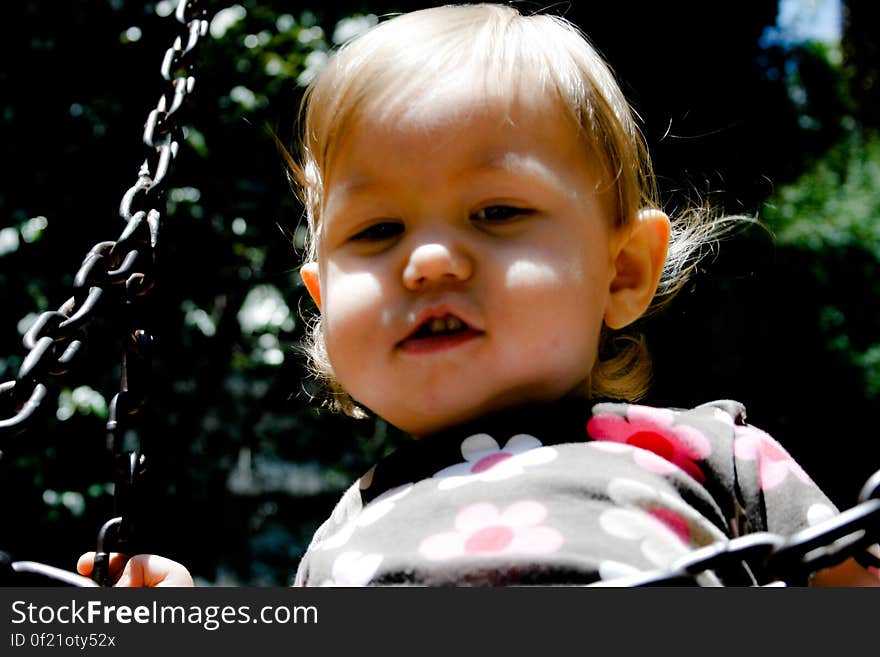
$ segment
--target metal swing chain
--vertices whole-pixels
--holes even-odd
[[[160,73],[166,84],[155,108],[148,114],[143,134],[146,156],[135,183],[123,194],[118,214],[127,223],[116,241],[100,241],[89,250],[74,278],[73,295],[56,310],[42,313],[23,337],[24,347],[29,350],[14,380],[0,383],[0,409],[14,409],[9,416],[0,415],[0,444],[27,428],[48,395],[47,377],[65,375],[81,352],[86,336],[85,329],[93,319],[114,309],[107,305],[115,301],[125,316],[121,384],[110,404],[107,426],[108,447],[114,456],[114,495],[115,517],[106,523],[99,532],[93,580],[106,585],[109,579],[109,551],[124,549],[131,539],[134,490],[145,469],[145,458],[139,451],[122,451],[126,422],[142,410],[147,395],[151,336],[137,315],[144,298],[156,284],[156,264],[163,218],[159,208],[164,206],[164,196],[170,164],[176,155],[183,135],[179,120],[194,85],[192,55],[201,38],[207,34],[206,9],[199,7],[199,0],[180,0],[174,16],[182,26],[171,47],[164,53]]]
[[[721,571],[727,567],[740,568],[746,563],[766,580],[779,584],[806,578],[820,570],[840,564],[852,557],[862,566],[876,568],[880,565],[880,559],[867,551],[870,546],[880,543],[880,469],[866,481],[858,496],[858,504],[836,515],[788,537],[768,532],[756,532],[694,550],[674,563],[670,568],[641,573],[603,582],[601,586],[651,587],[658,586],[693,586],[697,576],[709,570]]]

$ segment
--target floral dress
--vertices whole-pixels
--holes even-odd
[[[413,440],[379,462],[346,491],[329,519],[319,528],[299,566],[294,584],[306,586],[419,585],[425,586],[578,585],[618,581],[633,574],[667,568],[694,549],[758,530],[788,535],[832,516],[837,510],[786,451],[766,433],[745,423],[745,407],[734,401],[715,401],[686,411],[624,403],[583,401],[514,409],[452,430]],[[757,569],[741,563],[698,576],[700,585],[751,585],[765,583]]]

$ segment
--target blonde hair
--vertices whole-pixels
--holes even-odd
[[[555,96],[585,134],[593,156],[601,165],[616,194],[615,226],[620,227],[633,220],[640,209],[660,207],[657,187],[646,145],[632,110],[605,62],[575,25],[556,15],[522,15],[517,9],[503,4],[446,5],[404,14],[381,23],[338,49],[306,90],[301,116],[298,159],[284,151],[297,194],[305,207],[308,224],[307,259],[316,261],[324,199],[323,178],[345,127],[367,106],[391,113],[415,94],[429,92],[433,81],[461,74],[463,68],[480,71],[488,91],[509,91],[511,87],[531,93]],[[652,363],[643,337],[632,329],[613,331],[603,326],[596,365],[591,374],[591,395],[635,401],[648,391]],[[724,229],[722,220],[714,220],[701,210],[693,210],[673,220],[668,256],[650,312],[669,301],[681,288],[705,250]],[[319,317],[311,325],[306,347],[315,376],[327,386],[333,406],[355,416],[363,414],[334,378],[322,335]]]

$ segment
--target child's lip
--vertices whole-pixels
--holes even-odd
[[[405,339],[398,344],[398,347],[402,352],[412,354],[426,354],[443,351],[455,348],[483,335],[483,331],[468,329],[463,331],[451,334],[439,335]]]
[[[436,340],[441,337],[450,338],[454,337],[458,335],[462,337],[473,337],[485,332],[464,314],[448,305],[445,304],[425,309],[418,314],[412,323],[406,336],[396,344],[400,348],[406,343],[416,340],[420,341],[425,340]],[[414,336],[428,323],[433,319],[454,317],[463,323],[465,330],[458,334],[454,334],[449,336],[435,336],[423,338],[415,338]]]

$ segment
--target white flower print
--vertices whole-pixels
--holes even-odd
[[[341,553],[334,561],[331,572],[332,579],[323,581],[320,586],[355,587],[366,586],[376,573],[383,559],[382,555],[373,553],[367,554],[355,551]]]
[[[610,453],[626,453],[630,454],[634,462],[645,470],[658,474],[665,475],[675,472],[679,469],[676,465],[648,450],[638,448],[628,444],[605,441],[598,441],[588,444],[594,449]]]
[[[614,580],[631,576],[635,576],[641,574],[641,570],[631,565],[612,560],[606,560],[599,563],[598,570],[600,578],[605,581]]]
[[[814,503],[808,508],[806,516],[808,525],[812,526],[827,520],[831,518],[835,515],[835,511],[829,505],[820,503]]]
[[[700,520],[700,516],[684,502],[672,494],[634,480],[617,478],[608,483],[608,494],[618,506],[604,511],[599,518],[599,522],[604,531],[615,537],[639,542],[640,551],[649,562],[660,568],[668,567],[691,550],[726,538],[720,530]],[[609,565],[609,570],[614,570],[613,565]]]
[[[369,503],[360,513],[347,523],[336,533],[313,545],[311,549],[316,550],[328,550],[338,548],[346,544],[357,528],[367,526],[372,524],[392,511],[397,501],[409,494],[413,487],[414,483],[407,483],[384,492]]]
[[[536,437],[526,434],[517,434],[510,438],[502,449],[494,438],[486,433],[471,435],[463,441],[460,449],[465,461],[445,468],[435,473],[433,477],[441,480],[437,489],[444,490],[451,489],[477,481],[488,482],[500,481],[523,473],[525,467],[540,465],[554,460],[559,455],[553,447],[544,447]]]

